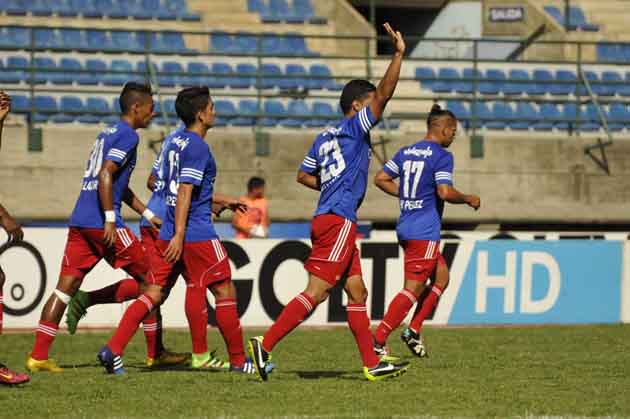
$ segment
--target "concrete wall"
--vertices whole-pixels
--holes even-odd
[[[485,158],[470,159],[468,140],[462,137],[452,147],[456,160],[455,183],[461,190],[481,194],[483,204],[478,214],[463,206],[448,206],[445,218],[450,221],[468,221],[493,222],[497,221],[616,222],[630,220],[630,140],[618,140],[609,150],[608,156],[613,176],[606,176],[583,152],[583,146],[592,143],[593,139],[538,137],[533,134],[500,135],[485,139]],[[44,151],[40,153],[27,152],[27,139],[25,128],[6,127],[0,158],[0,201],[19,218],[36,219],[67,219],[77,196],[86,160],[98,130],[94,128],[44,128]],[[265,176],[268,180],[272,217],[277,220],[309,220],[319,195],[295,183],[296,170],[317,132],[310,130],[276,130],[270,143],[270,156],[256,158],[254,137],[251,131],[218,129],[209,134],[208,138],[217,158],[219,173],[216,190],[234,195],[243,193],[246,180],[253,174]],[[371,186],[359,217],[365,220],[394,220],[397,216],[397,202]],[[154,154],[148,147],[148,140],[159,138],[159,131],[142,132],[138,164],[132,180],[132,188],[145,200],[149,194],[144,185]],[[401,146],[422,138],[422,132],[393,136],[385,151],[390,156]],[[381,166],[375,158],[370,171],[374,174]]]

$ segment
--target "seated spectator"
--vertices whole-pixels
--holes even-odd
[[[233,217],[232,224],[236,231],[236,239],[251,238],[264,238],[268,237],[268,230],[270,223],[268,215],[268,202],[265,197],[265,180],[259,177],[252,177],[248,182],[247,187],[248,193],[240,198],[240,202],[247,205],[248,209],[246,213],[235,212]]]

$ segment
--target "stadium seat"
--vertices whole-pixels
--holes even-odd
[[[28,9],[33,16],[38,16],[42,17],[52,16],[53,13],[50,6],[47,1],[41,0],[31,0],[26,3]]]
[[[421,88],[427,87],[425,88],[432,90],[433,83],[435,82],[436,75],[434,69],[430,67],[417,67],[415,74],[415,78],[420,81]]]
[[[50,96],[46,96],[42,95],[43,96],[35,96],[35,103],[34,101],[36,111],[48,114],[50,114],[58,112],[58,107],[56,99]]]
[[[471,68],[466,68],[463,70],[462,77],[464,79],[470,79],[468,80],[463,80],[456,82],[455,87],[456,92],[460,94],[469,94],[473,92],[473,85],[474,83],[472,79],[476,77],[477,88],[478,90],[483,79],[483,74],[480,70]]]
[[[615,71],[604,71],[602,74],[602,81],[610,91],[611,95],[615,95],[616,94],[620,96],[626,97],[630,97],[630,87],[628,84],[624,83],[621,74]]]
[[[504,85],[506,78],[505,72],[501,70],[495,69],[490,69],[486,71],[486,76],[484,80],[479,83],[479,89],[480,93],[484,94],[488,94],[495,95],[504,90]]]
[[[27,0],[10,0],[6,5],[4,9],[7,15],[12,16],[24,16],[28,13]]]
[[[31,30],[26,28],[10,27],[7,30],[6,34],[10,40],[11,45],[8,45],[14,48],[25,48],[30,46],[31,42]]]
[[[460,74],[458,70],[453,68],[445,67],[447,68],[440,68],[438,72],[438,79],[433,85],[433,91],[439,93],[451,93],[455,87],[458,83],[460,78]]]
[[[19,94],[11,95],[11,106],[12,112],[21,113],[25,113],[30,111],[30,98],[27,96]]]
[[[298,64],[287,64],[285,71],[287,77],[280,80],[280,89],[295,89],[307,87],[309,86],[309,81],[304,78],[307,74],[306,69],[302,65]]]
[[[558,24],[564,27],[565,25],[565,21],[564,16],[557,7],[553,6],[544,6],[544,8],[545,12],[549,14]]]
[[[86,73],[78,74],[77,76],[77,80],[80,85],[96,85],[103,82],[106,77],[103,73],[107,70],[107,64],[103,60],[97,59],[88,59],[85,63]]]
[[[448,101],[446,105],[447,109],[454,113],[458,120],[464,124],[467,127],[471,117],[470,112],[467,106],[463,102],[457,101]]]
[[[531,103],[525,102],[518,102],[516,105],[516,109],[514,115],[521,120],[511,121],[510,120],[509,125],[510,129],[515,130],[528,130],[539,118],[538,112],[535,109]]]
[[[236,75],[233,82],[232,87],[237,88],[248,88],[256,86],[257,78],[257,68],[255,65],[247,63],[239,63],[236,67]]]
[[[85,111],[84,106],[82,101],[79,97],[73,96],[63,96],[60,101],[59,109],[60,113],[56,114],[52,117],[52,121],[56,123],[70,123],[77,119],[79,115],[78,114]]]
[[[625,58],[623,54],[623,50],[618,44],[606,43],[598,43],[596,47],[598,61],[605,62],[614,62],[625,61]]]
[[[27,59],[21,56],[9,56],[6,62],[6,66],[2,74],[2,81],[5,83],[19,83],[23,81],[27,82],[27,75],[28,71],[29,63]]]
[[[228,63],[218,62],[217,63],[213,63],[212,68],[213,78],[209,87],[222,89],[227,87],[231,85],[237,84],[232,67]]]
[[[113,48],[110,39],[106,31],[92,30],[87,30],[86,33],[87,45],[89,50],[98,51],[111,51]]]
[[[260,125],[267,127],[272,127],[277,125],[278,121],[286,117],[286,111],[282,103],[276,100],[267,100],[264,104],[264,113],[269,116],[266,116],[259,121]]]
[[[555,74],[555,79],[556,83],[551,84],[549,88],[549,92],[553,95],[562,95],[575,94],[577,81],[578,80],[576,75],[574,72],[566,70],[557,70]],[[557,83],[557,81],[563,82],[565,83]]]
[[[594,94],[600,95],[602,91],[607,91],[606,89],[602,89],[603,86],[599,83],[599,77],[596,72],[590,71],[585,71],[584,76],[590,83],[591,88]],[[577,94],[581,96],[589,96],[588,91],[585,84],[581,80],[576,90]]]
[[[316,16],[310,0],[293,0],[293,14],[303,17],[303,20],[313,24],[326,24],[328,20],[322,17]]]
[[[36,48],[45,49],[49,49],[58,47],[59,43],[56,38],[56,32],[52,29],[34,29],[34,36],[35,44]]]
[[[234,52],[241,54],[251,54],[256,52],[258,47],[258,41],[256,35],[246,32],[239,32],[234,35],[233,40],[233,48]]]
[[[332,91],[340,91],[343,89],[343,85],[336,82],[332,75],[330,68],[325,65],[318,64],[314,64],[310,66],[310,75],[317,77],[312,79],[311,80],[311,88],[326,89]]]
[[[263,0],[247,0],[247,5],[249,13],[250,12],[259,14],[263,22],[267,22],[272,23],[278,22],[278,20],[274,20],[275,18],[268,7]]]
[[[534,83],[529,82],[531,81],[528,73],[524,70],[516,69],[512,69],[509,73],[509,82],[506,82],[503,87],[503,93],[507,95],[520,95],[524,93],[529,95],[534,89]]]
[[[222,53],[238,53],[238,46],[234,45],[232,37],[228,34],[224,32],[215,32],[210,35],[210,42],[211,50]]]
[[[89,47],[86,37],[84,32],[78,29],[60,29],[60,33],[61,41],[65,48],[70,49],[88,49]]]
[[[106,100],[102,98],[94,97],[88,97],[86,101],[85,111],[77,118],[78,122],[89,124],[94,124],[100,122],[107,117],[112,115],[107,115],[111,110]]]
[[[258,106],[257,101],[253,100],[240,100],[239,103],[238,110],[239,116],[231,121],[231,124],[235,126],[251,126],[255,125],[255,118],[258,112]]]
[[[271,16],[271,20],[284,21],[291,23],[303,23],[303,18],[297,16],[292,13],[286,0],[269,0],[269,9]]]
[[[569,9],[569,15],[568,20],[570,27],[577,27],[583,31],[595,32],[599,31],[599,26],[595,24],[588,23],[584,14],[583,10],[578,6],[571,6]]]
[[[210,76],[211,72],[209,68],[205,63],[195,62],[189,62],[187,66],[188,77],[187,78],[187,83],[191,85],[205,85],[212,86],[215,82],[214,77]]]
[[[111,31],[111,40],[113,49],[120,51],[140,52],[144,51],[144,46],[136,36],[135,32],[127,31]]]
[[[581,107],[580,114],[580,124],[579,126],[581,131],[593,132],[599,130],[601,126],[601,119],[599,115],[598,111],[596,107],[592,102],[585,107]]]
[[[563,118],[563,116],[556,105],[552,103],[544,103],[540,105],[539,116],[541,120],[533,124],[534,130],[539,131],[551,131],[555,127],[559,129],[566,130],[568,126],[568,122],[560,121],[558,120]]]
[[[329,103],[323,102],[314,102],[312,110],[312,115],[318,118],[307,119],[303,124],[307,127],[322,127],[327,125],[329,121],[333,119],[338,116],[335,112],[333,108]]]
[[[105,76],[104,80],[104,84],[110,86],[121,86],[132,78],[133,78],[133,69],[131,64],[129,61],[120,59],[112,60],[112,61],[109,69],[118,72],[116,73],[110,73]]]
[[[162,63],[162,72],[169,73],[181,73],[179,74],[160,74],[158,77],[158,81],[161,86],[170,87],[174,87],[178,85],[183,85],[182,78],[183,73],[184,75],[184,69],[180,63],[172,61],[169,61]]]
[[[56,73],[46,70],[53,70],[53,71],[57,68],[56,64],[52,58],[46,57],[35,57],[33,63],[35,70],[35,80],[34,78],[36,84],[44,84],[48,82],[52,82],[55,76],[60,73]]]
[[[609,129],[613,131],[618,131],[622,130],[625,126],[630,126],[630,113],[626,104],[620,103],[612,103],[609,107],[609,111],[606,116],[607,116]]]
[[[289,103],[287,110],[289,117],[280,121],[280,125],[284,127],[293,128],[298,128],[302,126],[307,118],[311,113],[306,103],[302,100],[294,100]]]
[[[533,72],[533,81],[535,82],[533,88],[534,91],[529,93],[531,95],[543,95],[549,92],[554,81],[554,77],[550,71],[545,69],[535,69]]]
[[[319,53],[310,50],[306,44],[306,41],[303,35],[298,33],[287,33],[282,39],[281,50],[288,55],[301,55],[311,57],[315,57],[319,56]]]
[[[217,100],[215,103],[215,108],[217,115],[215,122],[215,126],[223,126],[229,123],[231,119],[238,116],[238,113],[234,105],[231,101],[227,100]]]
[[[182,34],[178,32],[161,32],[161,40],[164,47],[164,52],[174,53],[179,54],[183,54],[194,51],[186,47],[184,39]]]
[[[511,108],[508,103],[502,102],[495,102],[492,106],[492,121],[486,121],[482,124],[488,129],[501,130],[505,128],[509,124],[510,120],[514,117],[513,112]]]
[[[261,71],[263,76],[262,83],[262,88],[269,89],[279,87],[281,78],[282,74],[282,70],[278,65],[274,64],[267,64],[261,64]]]
[[[64,70],[57,73],[53,73],[52,82],[55,84],[69,85],[79,78],[81,74],[82,66],[80,62],[75,58],[63,57],[59,63],[58,70]]]
[[[476,123],[477,127],[485,126],[487,123],[492,121],[494,117],[493,113],[489,109],[485,102],[474,102],[471,108],[471,123],[474,118],[478,119]],[[503,127],[506,125],[503,121]]]

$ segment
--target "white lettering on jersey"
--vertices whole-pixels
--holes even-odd
[[[178,136],[173,139],[172,140],[173,143],[179,147],[182,151],[186,148],[189,143],[190,140],[187,138],[183,138],[179,136]]]
[[[403,153],[405,155],[413,155],[417,157],[425,157],[425,158],[429,157],[433,154],[430,146],[429,145],[426,149],[410,148],[406,149]]]

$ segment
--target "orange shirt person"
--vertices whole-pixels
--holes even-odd
[[[241,197],[239,201],[247,206],[248,210],[244,213],[235,212],[233,217],[232,224],[236,231],[236,239],[251,238],[264,238],[268,237],[268,230],[270,223],[268,213],[268,202],[265,196],[265,180],[259,177],[252,177],[248,182],[247,187],[248,191],[247,195]]]

